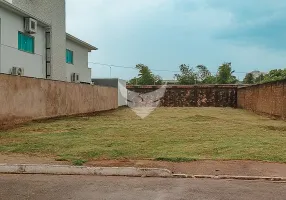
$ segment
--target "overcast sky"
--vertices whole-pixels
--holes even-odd
[[[130,67],[134,67],[138,62],[148,65],[151,69],[177,71],[180,64],[184,63],[194,67],[199,64],[205,64],[211,71],[215,72],[218,66],[223,62],[231,62],[236,72],[246,72],[254,70],[267,71],[274,68],[285,68],[286,64],[286,0],[281,0],[150,0],[66,0],[67,8],[67,32],[86,41],[100,49],[90,54],[89,61]],[[117,77],[125,79],[130,79],[138,74],[134,69],[112,68],[112,77]],[[110,77],[109,67],[91,64],[93,77]],[[173,78],[173,72],[153,72],[168,80]],[[238,73],[241,79],[245,74]]]

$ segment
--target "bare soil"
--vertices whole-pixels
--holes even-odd
[[[85,162],[85,166],[102,167],[135,167],[158,168],[165,168],[170,170],[174,173],[180,173],[196,175],[223,175],[246,176],[257,176],[286,177],[286,164],[280,163],[265,162],[255,161],[237,160],[233,161],[221,160],[222,161],[205,160],[189,162],[178,163],[161,161],[145,160],[94,160],[86,163]],[[44,164],[65,165],[69,165],[72,163],[65,161],[56,161],[54,157],[45,156],[37,157],[39,156],[21,155],[10,155],[0,154],[0,163],[15,164]]]
[[[48,156],[33,156],[29,155],[13,154],[12,155],[8,154],[0,154],[0,163],[3,164],[42,164],[61,165],[68,165],[72,164],[66,161],[56,161],[56,158]]]
[[[219,161],[205,160],[189,162],[177,163],[161,161],[143,160],[104,160],[100,161],[92,161],[85,164],[91,166],[121,167],[125,166],[134,167],[162,168],[170,169],[173,173],[179,173],[195,175],[223,175],[246,176],[277,176],[286,177],[286,164],[280,163],[275,163],[255,161],[236,160],[234,161]]]

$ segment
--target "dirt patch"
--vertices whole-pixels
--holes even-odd
[[[0,154],[0,163],[11,164],[44,164],[63,165],[68,165],[71,163],[64,161],[56,161],[56,158],[51,157],[47,156],[39,156],[23,155],[17,154],[19,155],[12,154],[14,155],[4,154]]]
[[[165,168],[170,170],[174,173],[182,173],[194,175],[223,175],[246,176],[279,176],[286,177],[286,164],[277,163],[273,163],[254,161],[244,161],[240,160],[236,161],[213,161],[209,160],[189,162],[177,163],[163,161],[141,160],[102,160],[100,161],[91,161],[85,164],[88,166],[115,167],[136,167],[159,168]]]

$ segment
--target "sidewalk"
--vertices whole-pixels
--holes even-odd
[[[136,161],[123,160],[121,161],[105,161],[92,161],[85,164],[91,166],[98,166],[109,167],[107,166],[126,167],[131,166],[136,167],[159,168],[164,168],[169,170],[176,174],[189,174],[220,175],[245,176],[257,176],[286,177],[286,164],[280,163],[275,163],[255,161],[213,161],[209,160],[201,161],[197,161],[185,163],[177,163],[157,161],[142,160]]]
[[[255,161],[213,161],[209,160],[201,161],[197,161],[186,163],[177,163],[160,161],[144,160],[101,160],[99,161],[92,161],[88,162],[83,166],[94,167],[124,167],[147,168],[157,168],[168,169],[174,174],[202,175],[214,175],[247,176],[279,177],[286,177],[286,164],[280,163],[275,163]],[[22,155],[0,155],[0,164],[37,164],[60,165],[71,165],[71,163],[64,161],[55,161],[55,158],[49,157],[41,157]]]

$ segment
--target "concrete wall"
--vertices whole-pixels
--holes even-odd
[[[118,107],[118,102],[117,98],[118,92],[115,88],[104,87],[82,84],[71,83],[65,82],[23,77],[0,74],[0,103],[1,107],[0,112],[0,126],[27,121],[34,119],[48,118],[53,117],[94,112],[115,109]]]
[[[286,117],[286,80],[282,80],[284,81],[279,81],[251,86],[238,89],[238,107],[249,110],[255,112],[259,114],[266,114],[277,117],[285,119]]]
[[[79,45],[72,41],[67,39],[66,44],[66,48],[72,51],[73,51],[74,64],[66,64],[66,79],[67,81],[71,81],[71,73],[79,73],[80,75],[80,81],[82,82],[91,83],[91,70],[92,69],[88,68],[88,49],[85,48]]]
[[[34,15],[40,19],[47,22],[52,25],[51,30],[51,64],[52,80],[61,80],[66,81],[66,62],[65,58],[66,48],[66,33],[65,10],[65,0],[13,0],[12,3],[16,6]]]
[[[45,28],[38,26],[38,32],[32,35],[35,39],[35,54],[25,52],[18,50],[18,31],[24,32],[24,18],[16,14],[10,12],[5,9],[1,8],[0,7],[1,30],[0,38],[1,44],[1,48],[0,57],[1,55],[0,64],[0,73],[10,73],[11,67],[20,67],[24,68],[24,75],[27,76],[41,78],[45,78],[46,71],[45,66],[45,33]]]
[[[118,90],[118,106],[126,106],[127,104],[127,98],[126,81],[124,80],[115,78],[111,79],[105,78],[107,79],[102,78],[104,79],[92,79],[92,82],[96,85],[110,87],[117,88]]]
[[[118,80],[120,79],[116,78],[93,78],[92,81],[95,85],[104,86],[118,88]]]
[[[237,85],[230,86],[226,85],[192,85],[190,86],[167,86],[167,88],[164,96],[161,100],[160,106],[167,107],[237,107]],[[162,86],[127,86],[127,89],[133,91],[143,94],[155,91]]]
[[[121,106],[126,106],[127,104],[127,94],[126,85],[126,81],[121,79],[118,79],[118,105]]]

